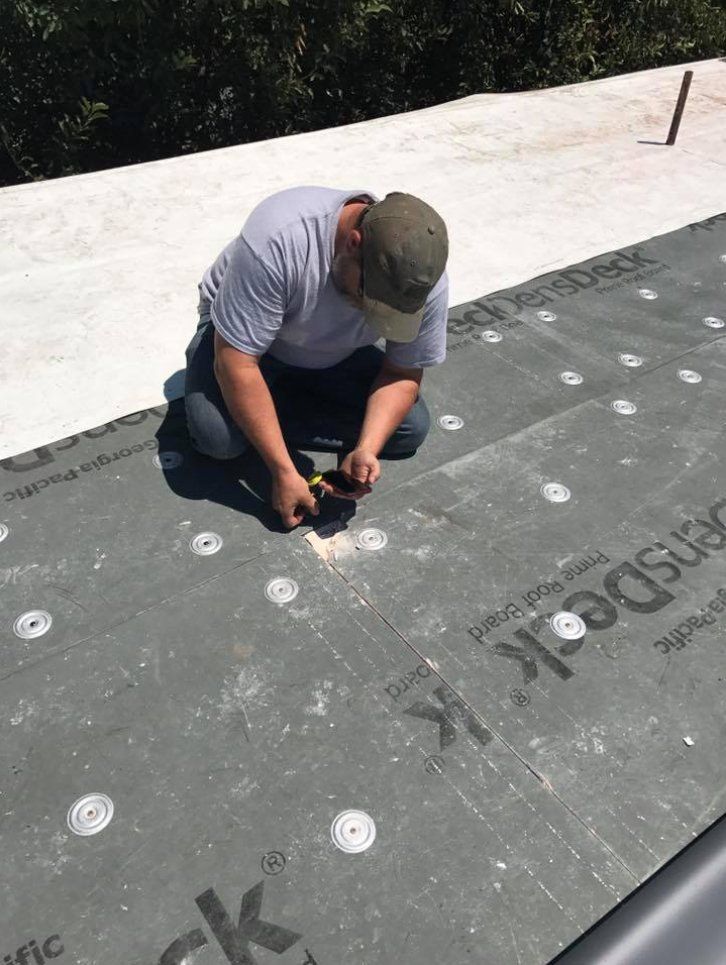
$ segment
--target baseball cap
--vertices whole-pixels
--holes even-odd
[[[444,271],[448,255],[448,238],[445,223],[438,213],[421,199],[403,192],[392,192],[368,209],[360,226],[363,239],[363,298],[365,319],[382,337],[397,342],[409,342],[415,339],[420,329],[426,299]]]

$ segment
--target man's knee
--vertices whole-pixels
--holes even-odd
[[[187,398],[187,422],[191,444],[200,454],[219,460],[231,460],[243,454],[249,447],[249,442],[240,431],[236,431],[229,426],[218,412],[212,413],[207,412],[205,419],[195,419],[192,414],[194,407],[190,405]]]
[[[190,436],[191,444],[197,452],[212,459],[226,460],[235,459],[247,451],[248,446],[246,442],[240,445],[233,445],[229,443],[211,441],[207,439],[200,439],[196,436]]]
[[[431,425],[431,418],[426,404],[420,395],[418,401],[410,413],[410,419],[408,439],[412,444],[412,448],[418,449],[428,435]]]
[[[414,454],[426,438],[430,429],[431,421],[429,411],[423,398],[419,396],[418,401],[412,408],[407,416],[388,441],[381,454],[383,457],[407,454]]]
[[[235,459],[245,453],[249,447],[247,440],[218,439],[200,438],[191,434],[190,439],[195,450],[204,455],[214,459],[223,461]]]
[[[215,460],[228,461],[236,458],[244,454],[249,447],[246,442],[236,445],[210,445],[206,442],[201,443],[192,436],[191,441],[194,448],[200,453]]]

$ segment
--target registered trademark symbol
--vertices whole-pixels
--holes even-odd
[[[261,862],[261,867],[264,873],[268,875],[276,875],[282,872],[286,865],[286,858],[281,852],[275,851],[271,851],[264,855]]]
[[[425,769],[429,774],[442,774],[444,770],[445,764],[444,758],[439,755],[432,755],[434,756],[427,757],[424,763]]]
[[[530,697],[527,691],[517,688],[510,691],[510,698],[515,705],[522,707],[528,705],[530,701]]]

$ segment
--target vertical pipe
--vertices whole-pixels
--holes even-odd
[[[689,70],[684,73],[681,87],[675,109],[666,145],[671,146],[675,143],[688,94],[693,74],[693,70]]]

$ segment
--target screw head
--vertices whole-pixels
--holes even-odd
[[[367,813],[356,810],[346,810],[337,815],[331,826],[331,838],[336,847],[347,853],[359,853],[371,847],[376,837],[376,827],[374,821]]]
[[[183,462],[183,457],[181,453],[169,450],[154,455],[152,462],[156,468],[166,470],[178,468]]]
[[[637,412],[637,406],[632,402],[625,400],[614,400],[610,406],[613,411],[621,415],[630,415]]]
[[[283,577],[276,578],[268,582],[265,588],[265,595],[267,599],[274,603],[283,604],[290,602],[298,595],[299,587],[296,581],[292,579]]]
[[[381,549],[387,545],[388,539],[387,535],[381,530],[376,528],[366,528],[359,533],[357,540],[357,544],[358,548],[372,551],[376,551]]]
[[[443,429],[453,431],[462,428],[464,425],[464,421],[460,417],[453,415],[442,415],[437,421],[438,425]]]
[[[212,555],[220,550],[223,544],[223,538],[214,532],[204,532],[194,536],[190,542],[190,549],[196,554],[202,556]]]
[[[643,364],[643,360],[640,356],[629,353],[620,353],[618,357],[620,363],[627,367],[638,367]]]
[[[52,624],[52,617],[47,611],[41,610],[32,610],[18,616],[14,622],[13,629],[16,635],[22,639],[34,639],[43,635],[49,630]]]
[[[549,501],[558,503],[568,501],[571,497],[571,493],[569,489],[561,483],[553,482],[544,484],[541,488],[542,495]]]
[[[73,833],[82,836],[94,835],[104,829],[110,822],[113,816],[114,808],[112,800],[105,794],[94,792],[79,799],[72,805],[67,814],[67,825]]]
[[[550,626],[553,632],[559,637],[566,640],[577,640],[584,636],[586,631],[586,626],[582,618],[577,614],[567,611],[560,611],[552,615],[549,621]]]

